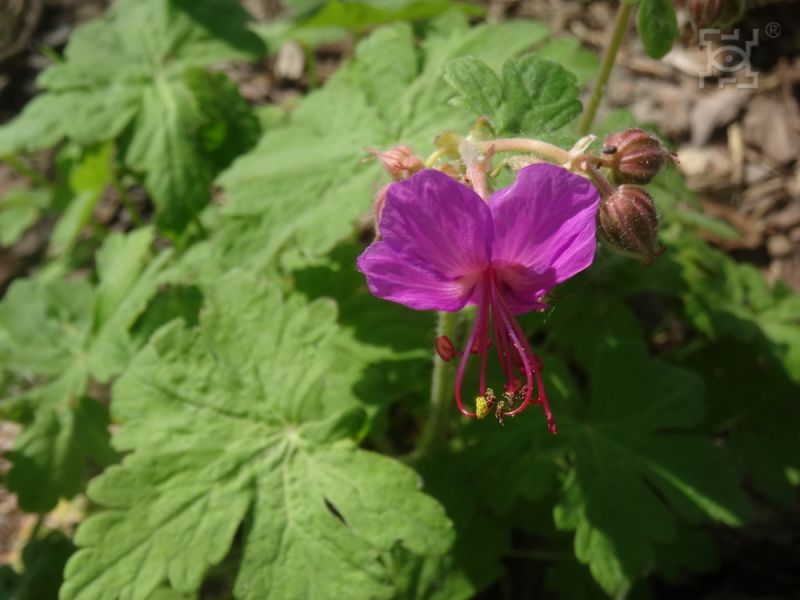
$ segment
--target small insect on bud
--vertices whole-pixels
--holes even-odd
[[[401,145],[382,152],[371,150],[370,151],[379,161],[384,169],[390,177],[397,181],[406,179],[418,171],[424,169],[424,162],[422,158],[415,154],[409,146]]]
[[[603,240],[613,249],[621,254],[640,258],[645,266],[652,264],[655,257],[663,252],[664,248],[657,239],[658,227],[658,217],[651,196],[641,188],[631,185],[622,185],[601,204],[598,213],[598,228]]]
[[[450,361],[458,355],[453,343],[447,336],[438,336],[435,341],[435,349],[438,355],[443,361],[448,362]]]
[[[644,184],[649,183],[658,172],[672,159],[672,155],[664,148],[658,138],[643,130],[636,128],[631,128],[623,131],[611,134],[605,138],[601,152],[603,156],[601,164],[610,168],[612,172],[612,177],[616,183],[635,183]]]
[[[697,30],[710,27],[724,27],[732,24],[740,18],[744,12],[745,8],[745,4],[744,0],[689,0],[688,6],[692,24]]]

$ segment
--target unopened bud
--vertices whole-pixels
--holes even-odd
[[[715,26],[718,27],[724,27],[732,24],[740,18],[744,12],[745,8],[745,4],[744,0],[689,0],[688,6],[691,17],[691,21],[696,30]]]
[[[386,172],[395,180],[402,180],[406,179],[418,171],[424,168],[424,162],[422,158],[415,154],[411,148],[405,145],[401,145],[382,152],[370,150],[379,161]]]
[[[602,149],[603,159],[602,164],[609,167],[612,172],[612,177],[616,183],[634,183],[645,184],[650,182],[653,178],[668,162],[672,156],[662,145],[659,139],[646,131],[636,128],[631,128],[623,131],[611,134],[605,138]]]
[[[663,247],[657,239],[658,227],[658,217],[651,196],[641,188],[631,185],[622,185],[616,191],[603,201],[598,212],[599,230],[603,240],[611,247],[621,254],[640,258],[643,265],[651,265],[656,255],[663,253]]]

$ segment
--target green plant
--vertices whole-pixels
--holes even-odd
[[[454,365],[434,357],[434,338],[447,335],[462,347],[472,313],[414,312],[371,296],[355,263],[373,235],[372,202],[389,179],[366,149],[406,144],[423,155],[410,162],[454,173],[478,189],[508,185],[523,164],[553,161],[589,178],[605,197],[611,185],[600,144],[578,134],[580,91],[599,69],[596,57],[533,21],[471,26],[459,11],[440,14],[416,30],[405,22],[378,28],[358,44],[353,58],[289,112],[275,106],[262,133],[230,80],[204,67],[221,60],[257,57],[263,49],[237,8],[217,1],[121,0],[107,17],[74,33],[65,57],[41,76],[46,91],[0,132],[0,151],[25,171],[27,153],[65,140],[58,180],[16,194],[0,213],[0,232],[9,242],[41,214],[61,214],[48,261],[33,276],[13,282],[0,304],[0,415],[22,425],[3,484],[17,494],[23,509],[44,514],[62,499],[84,493],[92,505],[77,531],[60,594],[61,599],[237,597],[468,598],[515,572],[516,561],[532,561],[537,579],[526,592],[564,597],[621,597],[646,587],[653,576],[673,579],[714,566],[714,528],[740,526],[753,519],[753,501],[794,507],[800,458],[797,394],[800,382],[800,300],[699,239],[702,229],[733,237],[735,231],[704,214],[674,167],[661,170],[646,187],[662,218],[658,235],[666,250],[648,269],[601,246],[590,269],[556,289],[543,310],[520,317],[521,330],[541,355],[543,382],[560,427],[554,437],[531,410],[498,423],[461,420],[453,404]],[[125,233],[98,231],[95,260],[74,251],[78,235],[106,185],[123,189],[142,182],[156,206],[155,225],[142,224]],[[69,546],[36,530],[20,573],[4,571],[0,583],[26,599],[53,593],[31,585],[43,563],[59,570]],[[596,136],[636,126],[625,112],[592,129]],[[212,181],[225,201],[209,204]]]

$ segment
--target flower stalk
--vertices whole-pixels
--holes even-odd
[[[483,152],[487,152],[493,148],[495,153],[510,152],[516,152],[529,153],[554,163],[562,165],[570,163],[573,157],[570,152],[552,144],[540,140],[521,138],[502,138],[478,142],[474,142],[474,146],[479,150]]]
[[[598,77],[593,87],[589,102],[582,116],[578,129],[579,134],[584,135],[589,132],[595,119],[596,113],[603,96],[620,47],[624,37],[634,4],[622,0],[619,5],[610,42],[605,52]]]
[[[453,384],[455,363],[451,361],[445,361],[434,351],[433,362],[433,369],[431,385],[431,401],[430,410],[425,420],[412,458],[426,455],[443,445],[447,437],[450,416],[452,412]],[[437,339],[442,338],[455,339],[460,312],[453,312],[437,311]]]

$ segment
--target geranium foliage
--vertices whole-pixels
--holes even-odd
[[[238,3],[221,0],[119,0],[103,16],[78,28],[38,80],[41,89],[16,119],[0,127],[0,157],[29,178],[0,203],[0,244],[11,246],[40,231],[51,232],[34,266],[11,282],[0,301],[0,414],[17,432],[1,480],[23,510],[41,516],[18,564],[0,569],[0,597],[64,600],[231,598],[467,598],[511,588],[517,597],[643,597],[651,586],[715,568],[717,532],[744,526],[766,511],[795,507],[800,469],[800,305],[797,295],[703,241],[701,233],[735,238],[735,229],[702,213],[657,133],[636,128],[633,135],[657,158],[658,172],[620,186],[619,157],[596,138],[638,126],[628,112],[614,113],[584,138],[577,131],[585,89],[597,74],[598,58],[570,36],[557,36],[531,19],[485,24],[473,6],[455,2],[296,0],[278,23],[255,25]],[[270,64],[277,43],[300,42],[313,62],[315,42],[336,39],[351,49],[321,85],[309,63],[297,96],[280,105],[250,106],[229,76],[244,61],[253,73]],[[674,9],[660,0],[640,0],[639,30],[648,54],[664,55],[675,37]],[[621,235],[612,240],[603,206],[634,184],[639,221],[616,216]],[[454,312],[412,311],[442,288],[458,301],[423,306]],[[72,540],[51,528],[66,511],[77,523]],[[550,433],[538,404],[553,410],[559,434]],[[408,271],[417,274],[414,302],[405,302]],[[33,167],[49,159],[53,168],[38,174]]]

